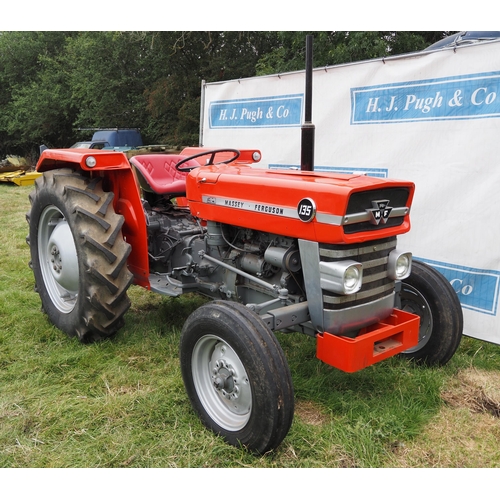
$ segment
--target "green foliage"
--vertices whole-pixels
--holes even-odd
[[[422,50],[436,41],[448,35],[451,32],[340,32],[277,32],[278,40],[276,46],[260,58],[256,68],[259,75],[279,73],[301,70],[305,65],[305,39],[308,34],[313,35],[314,66],[318,67],[341,64],[370,59],[390,56]]]
[[[146,120],[144,92],[148,83],[147,74],[144,78],[138,77],[145,69],[143,61],[146,49],[142,40],[130,33],[112,32],[84,32],[69,41],[66,47],[65,65],[69,75],[69,87],[71,88],[73,101],[78,102],[78,112],[74,125],[78,127],[138,127]]]
[[[32,152],[33,147],[46,139],[53,142],[64,141],[71,132],[72,122],[74,118],[74,107],[60,56],[67,39],[71,35],[64,32],[0,32],[0,123],[1,153],[24,154]]]
[[[304,69],[305,32],[174,32],[0,32],[0,158],[6,154],[32,155],[36,153],[41,142],[50,147],[68,147],[77,140],[88,139],[92,132],[77,130],[101,127],[139,127],[147,144],[198,145],[201,81],[212,82]],[[420,50],[449,32],[314,32],[314,66],[324,66]]]

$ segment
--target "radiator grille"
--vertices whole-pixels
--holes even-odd
[[[366,210],[373,208],[372,202],[378,200],[389,200],[389,205],[394,208],[408,207],[409,189],[405,188],[386,188],[376,190],[357,192],[352,194],[349,200],[346,215],[348,217],[366,213]],[[374,225],[368,220],[361,221],[353,224],[344,225],[344,234],[350,234],[367,231],[375,231],[386,228],[400,226],[404,221],[404,215],[391,217],[385,224]]]

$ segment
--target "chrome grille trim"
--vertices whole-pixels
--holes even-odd
[[[347,225],[354,224],[362,222],[369,222],[371,218],[370,214],[367,212],[362,212],[353,214],[348,214],[343,217],[341,225]],[[409,207],[398,207],[392,209],[389,219],[396,217],[403,217],[407,215],[410,211]]]
[[[392,282],[385,285],[375,288],[364,291],[362,291],[352,295],[343,295],[345,296],[337,295],[323,295],[324,303],[335,304],[344,304],[349,302],[353,302],[358,300],[362,300],[387,291],[390,293],[392,293],[394,289],[394,283]]]
[[[350,247],[343,249],[334,250],[326,248],[320,246],[320,256],[335,259],[342,259],[369,254],[374,252],[396,248],[396,243],[394,239],[389,241],[381,243],[378,243],[377,241],[355,246],[354,248]]]

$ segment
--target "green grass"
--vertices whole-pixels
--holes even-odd
[[[446,402],[443,393],[465,387],[458,375],[472,371],[486,373],[492,384],[497,383],[500,347],[465,337],[458,352],[446,367],[435,369],[418,367],[402,359],[391,359],[354,374],[346,374],[324,364],[315,358],[315,340],[298,334],[278,334],[291,368],[296,400],[295,419],[288,436],[276,451],[261,458],[228,445],[203,427],[192,410],[183,387],[178,359],[179,336],[184,319],[204,301],[193,294],[174,299],[157,295],[136,287],[130,290],[132,306],[126,317],[126,325],[114,339],[91,345],[82,345],[54,328],[41,311],[29,262],[29,250],[25,240],[28,228],[25,218],[31,188],[0,184],[0,467],[18,468],[149,467],[252,467],[256,468],[287,467],[499,467],[500,458],[494,429],[498,429],[498,417],[475,412],[466,405],[455,407]],[[459,456],[453,449],[456,438],[474,432],[476,446]],[[433,453],[440,442],[451,443],[440,454],[441,459]]]

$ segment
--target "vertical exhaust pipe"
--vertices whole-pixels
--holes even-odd
[[[314,150],[315,128],[314,124],[312,122],[312,81],[313,59],[313,35],[306,35],[306,68],[305,107],[305,119],[301,129],[301,171],[314,171]]]

